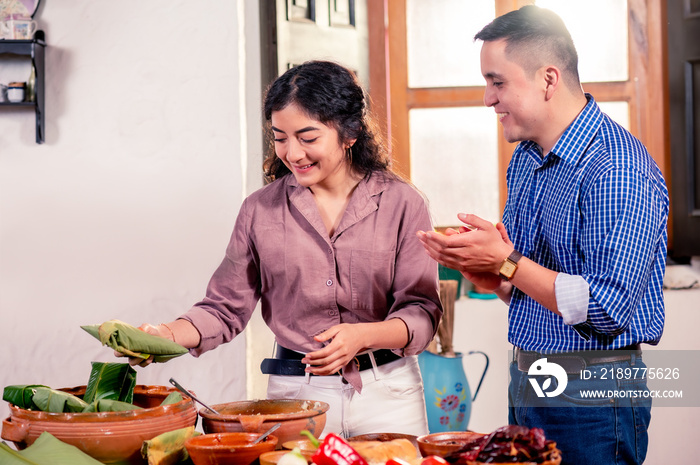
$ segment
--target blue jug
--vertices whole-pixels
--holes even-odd
[[[473,396],[470,389],[463,365],[463,354],[458,352],[449,357],[425,351],[418,355],[418,360],[423,380],[428,423],[430,433],[453,431],[466,431],[470,419],[472,404],[478,393],[489,365],[489,358],[485,353],[478,351],[470,351],[467,355],[480,354],[485,357],[485,367]]]

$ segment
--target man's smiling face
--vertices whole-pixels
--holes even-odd
[[[545,95],[546,86],[543,79],[538,79],[541,73],[537,70],[532,77],[517,63],[509,59],[506,53],[507,42],[502,40],[484,42],[481,52],[481,70],[486,82],[486,88],[484,96],[484,102],[486,106],[493,107],[503,128],[504,137],[510,142],[532,140],[539,143],[538,139],[542,135],[540,127],[543,122]]]

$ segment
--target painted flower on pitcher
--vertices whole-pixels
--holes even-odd
[[[466,413],[467,407],[467,389],[464,389],[464,383],[451,384],[449,389],[446,385],[439,389],[435,388],[434,390],[437,395],[433,405],[439,409],[435,414],[441,426],[445,427],[450,430],[462,430],[466,426],[464,423],[467,419]],[[461,386],[462,390],[458,390]]]
[[[454,410],[459,404],[459,398],[455,395],[449,395],[441,400],[440,405],[441,409],[447,412]]]

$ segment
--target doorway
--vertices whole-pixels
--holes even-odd
[[[700,255],[700,97],[700,25],[700,0],[668,0],[667,7],[668,21],[671,26],[668,30],[668,57],[670,144],[672,182],[670,186],[672,200],[670,221],[673,234],[669,246],[669,255],[677,259],[681,259]]]
[[[267,87],[273,80],[288,69],[305,61],[315,59],[335,61],[348,67],[356,72],[366,90],[369,82],[368,35],[366,0],[275,0],[260,2],[262,69],[263,88]]]

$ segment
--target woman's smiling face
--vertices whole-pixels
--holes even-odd
[[[312,118],[293,102],[282,109],[271,113],[271,124],[274,137],[275,153],[289,169],[301,185],[310,188],[317,186],[328,189],[332,188],[343,183],[349,175],[350,167],[346,154],[346,149],[339,139],[338,131],[334,128]]]

